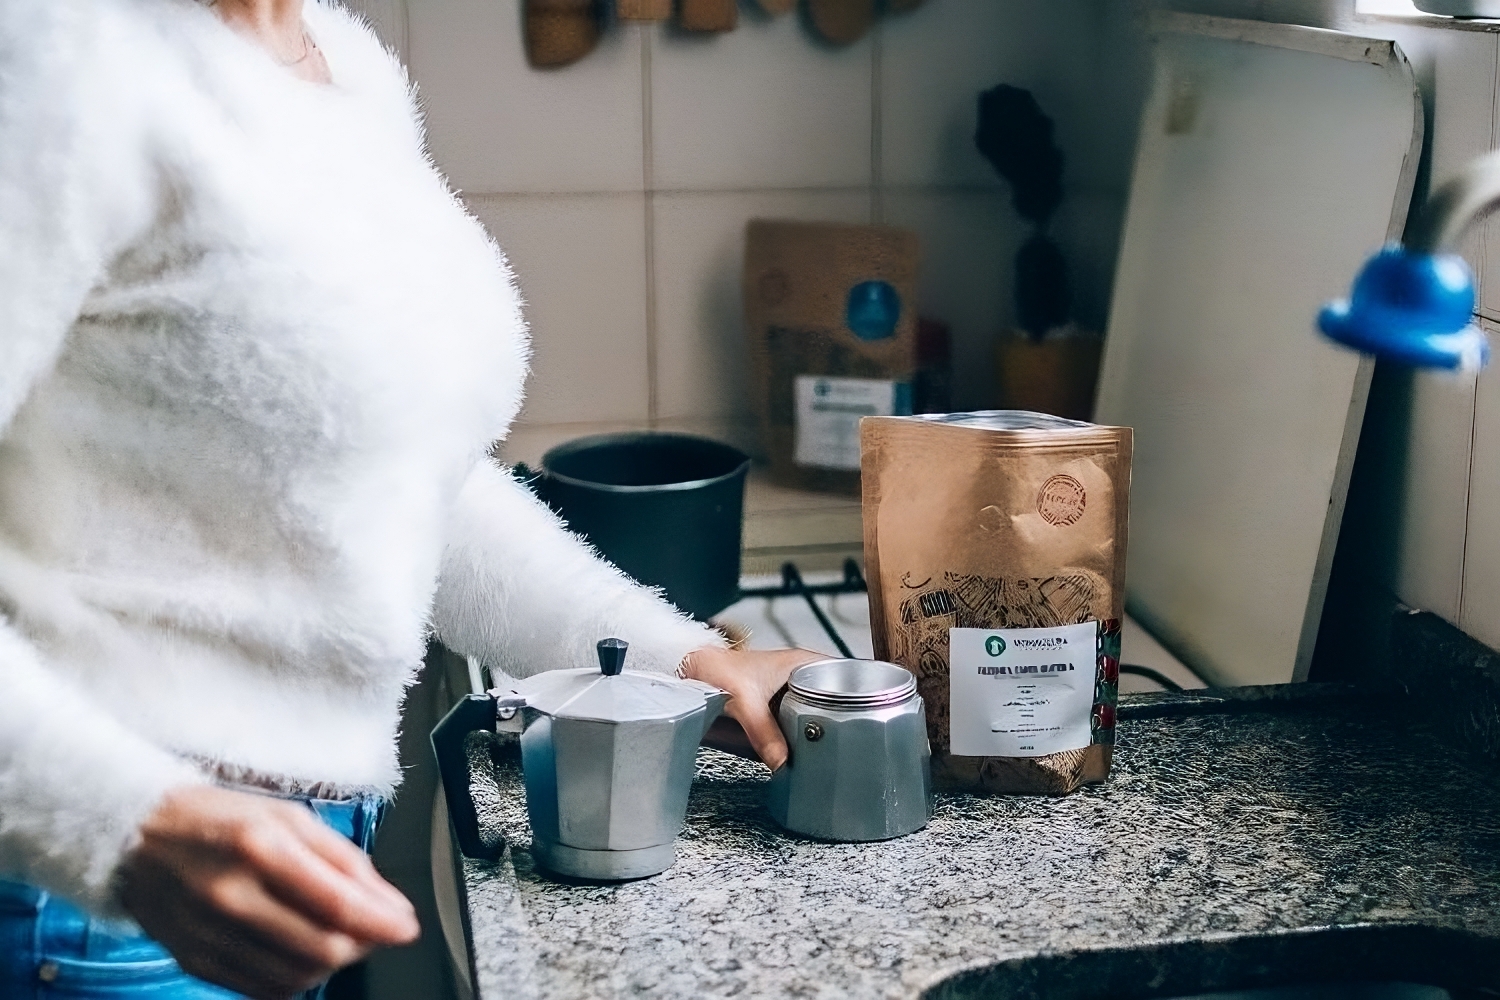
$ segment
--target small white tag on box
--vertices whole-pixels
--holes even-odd
[[[911,386],[907,382],[864,378],[800,375],[795,378],[796,416],[794,462],[805,467],[857,471],[861,468],[859,422],[863,416],[909,415],[911,411]]]

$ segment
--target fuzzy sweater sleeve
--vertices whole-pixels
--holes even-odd
[[[113,87],[102,77],[120,25],[91,5],[70,0],[8,0],[0,6],[0,440],[36,381],[52,369],[85,297],[106,271],[112,256],[151,219],[154,194],[137,131],[142,119],[128,87]],[[142,820],[171,785],[197,780],[193,771],[131,731],[83,689],[48,667],[45,657],[14,624],[0,619],[0,877],[18,878],[67,896],[98,912],[114,913],[113,875]]]
[[[434,605],[436,635],[455,652],[473,656],[518,678],[549,670],[595,664],[597,640],[616,636],[631,643],[627,664],[634,669],[671,673],[688,652],[706,646],[724,646],[721,634],[685,616],[654,591],[632,581],[573,534],[531,492],[488,459],[474,468],[457,501]]]

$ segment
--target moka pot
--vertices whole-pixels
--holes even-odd
[[[464,745],[468,733],[482,729],[519,733],[533,854],[540,865],[558,874],[597,880],[631,879],[657,874],[675,862],[675,840],[683,825],[700,740],[728,700],[728,693],[700,682],[623,670],[627,644],[616,638],[598,643],[599,667],[548,672],[460,701],[431,733],[456,838],[465,856],[493,860],[504,846],[484,843],[469,786],[469,758]]]

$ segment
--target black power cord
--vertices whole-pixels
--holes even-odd
[[[1133,664],[1122,664],[1119,669],[1121,674],[1128,674],[1143,677],[1150,680],[1171,692],[1180,692],[1184,690],[1181,685],[1162,673],[1152,668]]]

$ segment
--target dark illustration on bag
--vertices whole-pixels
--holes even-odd
[[[942,749],[949,745],[949,631],[954,628],[1002,629],[1060,627],[1099,619],[1094,609],[1106,588],[1102,580],[1086,572],[1043,578],[1006,579],[948,572],[940,582],[929,579],[915,586],[904,580],[902,584],[917,591],[900,603],[900,620],[893,637],[892,659],[912,670],[918,680],[919,691],[929,708],[930,736]],[[1113,744],[1119,655],[1119,622],[1112,619],[1100,622],[1092,730],[1094,743]]]

